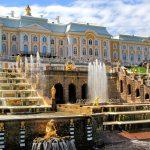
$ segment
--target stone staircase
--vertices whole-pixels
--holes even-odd
[[[0,71],[0,113],[4,114],[7,113],[34,113],[45,112],[49,112],[51,111],[51,107],[50,105],[46,105],[46,103],[43,97],[38,94],[38,93],[32,86],[28,81],[27,78],[24,77],[22,73],[19,73],[16,69],[12,69],[6,68],[5,69],[1,68]]]

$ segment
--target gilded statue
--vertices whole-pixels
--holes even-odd
[[[48,138],[58,137],[57,133],[55,132],[57,132],[56,127],[56,121],[54,121],[53,119],[49,121],[46,126],[46,136],[45,134],[44,139],[50,139]]]
[[[25,8],[25,15],[30,16],[31,16],[31,9],[29,5]]]
[[[99,97],[95,97],[97,98],[94,100],[93,106],[99,106]]]
[[[51,98],[54,99],[55,99],[56,91],[55,87],[53,86],[51,89]]]

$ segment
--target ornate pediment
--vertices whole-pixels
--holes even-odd
[[[44,31],[49,32],[51,31],[46,28],[38,24],[30,24],[32,25],[24,26],[20,29],[25,29],[35,31]]]

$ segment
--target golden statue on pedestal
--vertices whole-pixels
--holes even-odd
[[[51,89],[51,99],[55,99],[56,91],[55,87],[53,86]]]
[[[46,128],[46,136],[45,134],[44,139],[50,139],[48,138],[58,137],[57,133],[55,132],[57,132],[56,127],[56,121],[54,121],[53,119],[47,123]]]
[[[27,16],[31,16],[31,9],[29,5],[27,5],[27,7],[25,9],[25,15]]]
[[[96,97],[94,101],[93,106],[99,106],[99,97]]]

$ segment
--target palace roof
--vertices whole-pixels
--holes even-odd
[[[76,33],[81,32],[92,31],[99,35],[108,36],[110,37],[111,36],[108,32],[106,28],[106,27],[97,26],[88,24],[82,24],[76,23],[62,24],[50,23],[49,24],[48,19],[32,17],[33,16],[21,16],[21,18],[17,19],[11,18],[5,17],[7,18],[1,17],[0,18],[0,23],[7,27],[12,28],[19,28],[29,26],[33,24],[37,24],[44,28],[49,30],[53,32],[63,33],[76,32]]]
[[[148,37],[143,37],[131,35],[119,35],[119,40],[124,41],[128,41],[137,42],[141,42],[148,41]]]

